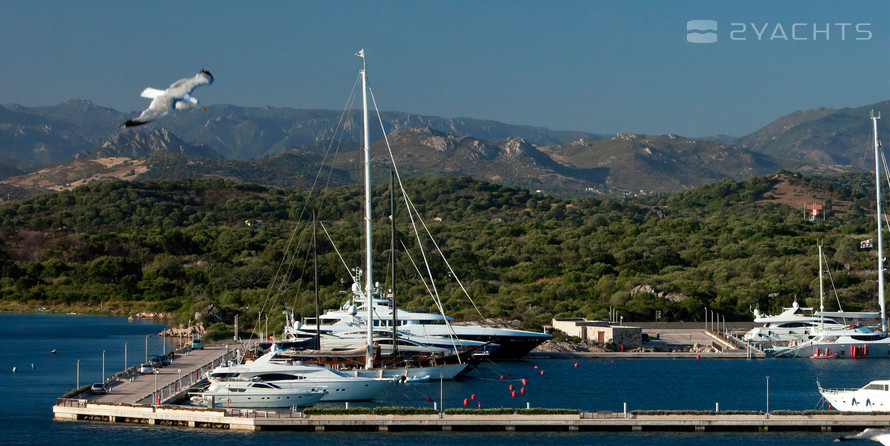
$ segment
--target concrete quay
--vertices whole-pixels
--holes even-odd
[[[71,420],[222,429],[249,431],[286,430],[323,432],[328,431],[368,431],[372,432],[409,431],[485,431],[498,432],[533,431],[576,432],[614,431],[676,431],[699,432],[737,431],[854,431],[869,428],[890,428],[890,415],[886,414],[740,414],[644,415],[617,413],[609,411],[581,412],[576,415],[312,415],[286,410],[258,410],[187,408],[179,406],[121,405],[61,399],[53,409],[56,420]]]

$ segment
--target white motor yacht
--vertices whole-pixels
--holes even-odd
[[[858,412],[886,412],[890,411],[890,380],[877,380],[869,383],[862,388],[854,389],[823,389],[817,380],[817,386],[821,395],[826,401],[830,403],[832,408],[839,411]]]
[[[210,380],[224,381],[236,379],[247,380],[257,379],[283,388],[304,390],[308,387],[323,387],[327,392],[320,400],[325,401],[369,401],[376,398],[394,383],[394,379],[381,379],[356,377],[321,366],[304,364],[300,362],[277,357],[278,351],[274,349],[254,361],[238,365],[220,366],[207,373]]]
[[[292,388],[258,380],[215,380],[211,379],[209,387],[199,394],[201,399],[197,403],[211,407],[256,408],[310,407],[320,401],[327,393],[323,387],[301,388]]]

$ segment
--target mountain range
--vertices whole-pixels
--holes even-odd
[[[783,116],[752,134],[734,139],[722,135],[713,139],[665,135],[624,134],[606,135],[514,125],[468,118],[441,118],[397,112],[380,113],[396,164],[403,174],[427,176],[465,176],[562,196],[663,192],[694,188],[727,177],[741,180],[783,169],[813,173],[871,169],[872,162],[870,110],[890,116],[890,100],[862,107],[800,111]],[[325,181],[332,185],[348,184],[360,178],[361,113],[265,107],[210,106],[206,111],[181,111],[145,128],[123,130],[118,125],[133,116],[80,99],[49,107],[25,107],[13,104],[0,107],[0,200],[14,199],[41,191],[65,189],[88,182],[115,179],[134,179],[215,177],[286,187],[312,187],[323,165],[337,164],[324,170]],[[374,171],[381,172],[390,168],[387,144],[378,125],[371,128]]]

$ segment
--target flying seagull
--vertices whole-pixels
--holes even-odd
[[[163,117],[175,108],[180,110],[197,107],[206,108],[200,105],[197,99],[191,96],[191,92],[198,86],[213,83],[214,79],[210,72],[203,69],[193,77],[181,79],[175,82],[167,90],[161,90],[149,87],[143,90],[140,96],[153,99],[148,108],[143,111],[137,118],[129,120],[121,126],[130,127],[142,125]]]
[[[890,445],[890,431],[883,429],[869,428],[858,434],[849,436],[838,437],[835,441],[860,440],[871,440],[886,445]]]

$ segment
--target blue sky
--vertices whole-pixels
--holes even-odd
[[[428,0],[398,1],[10,1],[0,0],[0,102],[31,106],[54,105],[76,97],[122,111],[139,111],[149,102],[138,95],[145,86],[161,87],[205,68],[213,73],[217,82],[194,93],[205,104],[343,109],[362,61],[352,54],[365,48],[370,81],[381,109],[448,117],[468,117],[562,129],[607,133],[626,132],[696,136],[715,134],[745,135],[792,111],[824,107],[858,107],[890,98],[890,3],[886,0],[822,1],[616,1]],[[690,20],[713,20],[717,23],[716,43],[688,43],[686,22]]]

